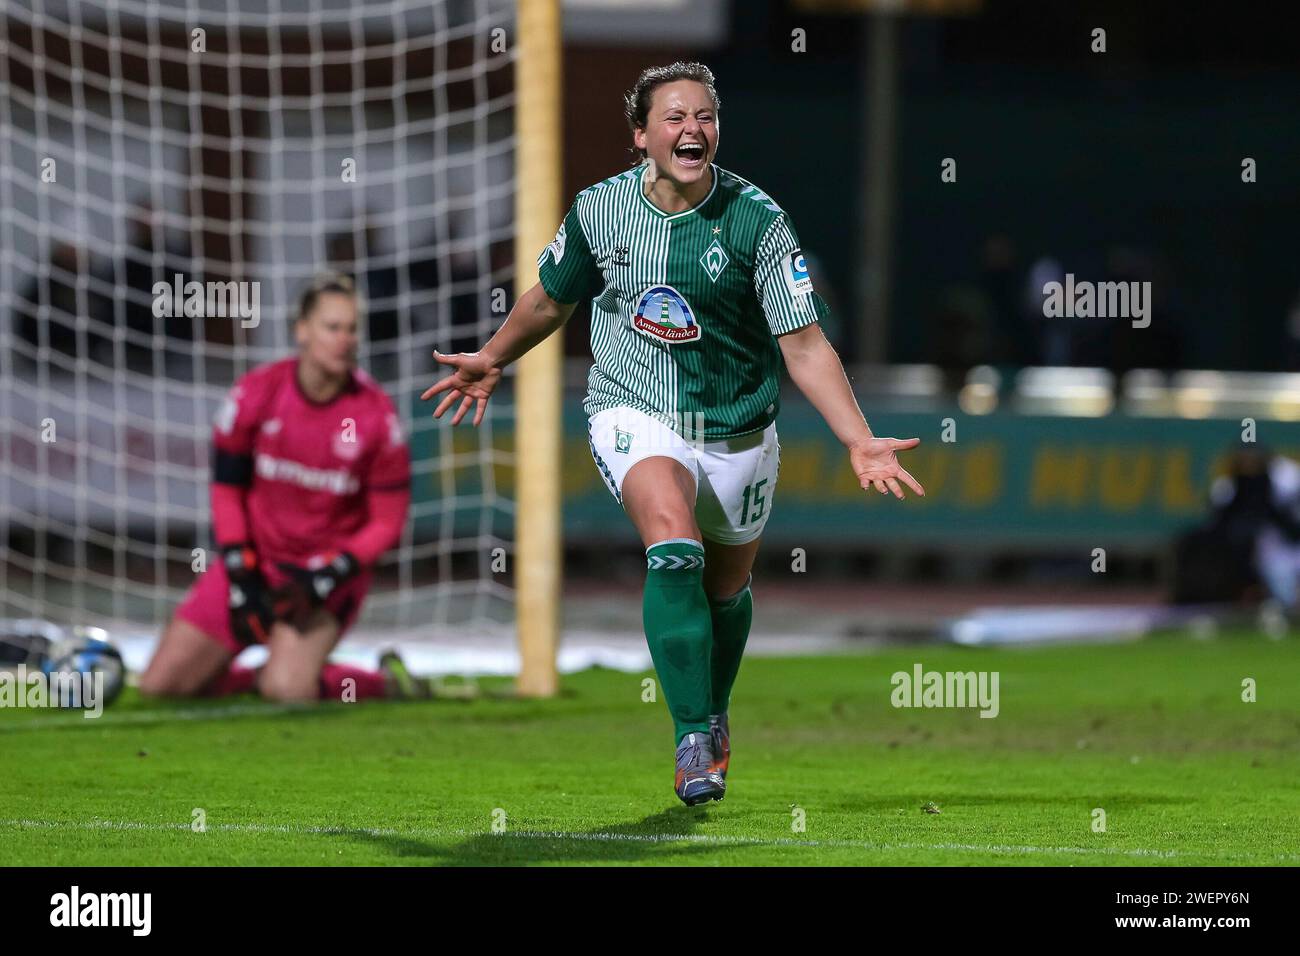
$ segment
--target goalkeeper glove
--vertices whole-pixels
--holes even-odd
[[[357,575],[361,569],[358,560],[347,551],[315,556],[304,567],[280,562],[279,567],[289,578],[289,583],[276,591],[275,608],[277,616],[288,620],[300,629],[305,622],[317,609],[321,608],[340,585]]]
[[[241,543],[223,547],[221,553],[228,580],[228,607],[232,632],[238,641],[246,645],[267,642],[274,619],[266,583],[258,567],[257,555],[249,544]]]

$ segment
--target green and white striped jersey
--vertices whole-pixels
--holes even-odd
[[[709,441],[748,434],[765,428],[778,415],[781,356],[775,337],[824,318],[829,309],[813,288],[795,230],[783,210],[756,185],[713,165],[713,186],[705,199],[690,210],[669,214],[657,209],[643,193],[644,164],[579,192],[555,238],[538,258],[541,285],[553,300],[568,304],[592,296],[591,343],[594,360],[583,409],[590,415],[623,405],[651,414],[687,438]]]

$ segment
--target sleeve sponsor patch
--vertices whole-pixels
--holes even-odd
[[[813,291],[813,284],[801,249],[796,249],[781,261],[781,270],[788,290],[792,296],[799,295],[807,295]]]
[[[562,223],[553,242],[549,244],[547,248],[551,255],[554,263],[558,266],[564,254],[566,241],[566,225]]]

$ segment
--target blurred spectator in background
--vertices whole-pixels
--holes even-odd
[[[1106,281],[1119,282],[1150,282],[1150,324],[1145,328],[1134,328],[1128,323],[1117,326],[1109,340],[1109,347],[1101,357],[1102,363],[1116,373],[1121,374],[1135,368],[1151,368],[1169,370],[1182,368],[1186,357],[1185,324],[1172,270],[1159,254],[1130,247],[1116,246],[1107,250]]]
[[[397,267],[392,263],[385,263],[378,230],[368,218],[358,231],[345,230],[330,237],[326,248],[330,268],[353,279],[364,298],[366,306],[365,329],[372,348],[379,343],[389,343],[398,338],[400,329],[397,306],[399,279]],[[358,232],[361,240],[360,249],[357,242]],[[380,348],[385,354],[392,349]]]
[[[33,367],[42,361],[35,352],[43,345],[55,352],[74,360],[80,356],[76,326],[82,311],[78,301],[77,285],[82,272],[78,247],[69,242],[59,241],[51,247],[48,266],[33,278],[19,297],[19,305],[16,311],[16,333],[31,349],[29,366]],[[54,360],[51,365],[57,369],[61,364]],[[87,353],[91,349],[87,339]]]
[[[1291,371],[1300,370],[1300,292],[1292,303],[1285,320],[1286,336],[1286,352],[1284,368]]]
[[[1291,613],[1297,608],[1297,581],[1300,574],[1300,464],[1281,455],[1273,455],[1262,451],[1237,453],[1233,473],[1217,480],[1212,491],[1212,502],[1225,521],[1236,521],[1255,528],[1254,556],[1256,569],[1273,598],[1278,601]]]
[[[973,284],[951,285],[941,292],[939,301],[929,320],[929,342],[931,361],[942,370],[945,392],[956,393],[963,386],[967,372],[974,366],[987,363],[993,351],[993,319],[990,304],[980,288]]]
[[[148,373],[153,370],[153,344],[151,340],[156,328],[166,336],[169,352],[181,357],[190,352],[189,344],[195,339],[195,326],[203,320],[181,314],[159,319],[153,314],[154,286],[158,281],[173,285],[175,274],[183,275],[182,283],[205,280],[197,273],[188,235],[180,233],[167,234],[162,214],[147,200],[138,203],[129,224],[123,259],[113,264],[108,281],[127,292],[115,303],[103,302],[100,318],[108,325],[124,324],[129,334],[125,352],[127,369]]]
[[[981,252],[981,285],[991,317],[991,351],[985,360],[988,364],[1003,365],[1031,365],[1036,355],[1035,331],[1028,323],[1019,301],[1020,283],[1017,250],[1012,240],[1004,234],[992,234],[985,239]]]
[[[1030,365],[1065,366],[1072,364],[1073,348],[1073,320],[1066,318],[1047,318],[1044,314],[1044,287],[1050,282],[1065,282],[1065,271],[1058,259],[1051,256],[1042,256],[1029,267],[1021,301],[1021,311],[1026,327],[1031,330],[1034,347]]]
[[[1260,585],[1290,612],[1296,611],[1300,568],[1300,465],[1290,459],[1261,448],[1234,450],[1229,456],[1227,473],[1213,483],[1210,495],[1211,513],[1206,523],[1180,538],[1177,549],[1175,600],[1179,603],[1238,601],[1260,596]]]
[[[444,290],[438,298],[437,346],[441,352],[453,353],[473,350],[502,323],[512,303],[508,297],[512,287],[510,279],[514,266],[513,237],[495,239],[485,247],[468,241],[470,226],[452,217],[450,241],[439,239],[436,231],[426,239],[423,246],[428,252],[412,262],[413,283]],[[507,298],[495,296],[496,288],[501,289]],[[582,348],[590,348],[585,338],[581,342]]]
[[[380,232],[368,216],[358,230],[343,230],[327,239],[327,258],[330,268],[353,279],[362,295],[366,305],[365,336],[369,343],[369,372],[380,381],[394,381],[399,375],[401,353],[411,347],[408,336],[440,327],[439,310],[430,292],[443,286],[436,234],[429,236],[422,245],[395,254],[386,250]],[[466,303],[464,295],[451,297],[451,322],[459,312],[465,322],[472,322],[477,312],[476,299]],[[412,356],[414,375],[432,367],[431,355],[423,354]],[[449,336],[440,336],[440,348],[447,351],[458,350]],[[403,309],[406,313],[405,328],[402,321]]]
[[[1141,284],[1138,293],[1146,299],[1148,325],[1137,329],[1130,322],[1136,315],[1135,301],[1128,298],[1128,315],[1044,316],[1045,285],[1054,282],[1067,286],[1067,271],[1055,257],[1044,256],[1031,265],[1024,287],[1022,311],[1028,334],[1037,347],[1024,358],[1026,364],[1106,368],[1119,376],[1134,368],[1181,369],[1188,353],[1184,317],[1172,270],[1162,258],[1144,249],[1114,245],[1106,251],[1104,262],[1084,263],[1071,270],[1076,282]]]

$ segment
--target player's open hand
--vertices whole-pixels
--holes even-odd
[[[473,424],[478,427],[485,413],[487,402],[501,378],[501,369],[493,366],[481,353],[442,354],[434,350],[433,357],[441,364],[454,368],[454,372],[433,385],[421,395],[421,400],[428,400],[441,393],[446,392],[433,413],[435,419],[439,418],[458,400],[460,404],[452,419],[452,425],[459,425],[471,406],[477,403]]]
[[[873,438],[850,446],[849,450],[851,465],[863,489],[873,486],[882,494],[891,492],[899,499],[906,498],[899,483],[904,483],[919,496],[925,496],[924,488],[901,466],[896,457],[896,451],[913,448],[920,443],[920,439]]]

